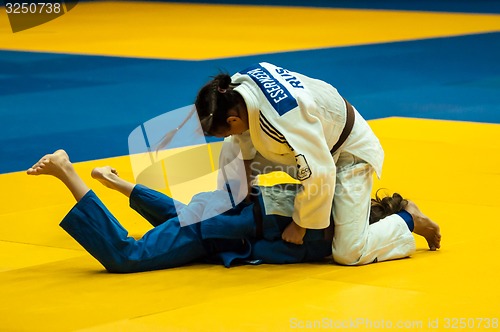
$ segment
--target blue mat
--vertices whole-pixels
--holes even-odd
[[[450,12],[487,13],[500,13],[500,1],[492,0],[424,0],[412,1],[390,0],[309,0],[268,0],[264,1],[260,0],[180,0],[173,1],[157,0],[151,0],[161,2],[191,3],[226,4],[251,5],[286,6],[311,7],[334,8],[369,9],[394,10],[423,11]]]
[[[456,37],[284,53],[205,61],[180,61],[0,51],[0,121],[2,128],[0,135],[0,173],[24,170],[37,160],[41,152],[62,148],[67,149],[75,162],[128,154],[127,137],[132,130],[142,123],[165,112],[193,103],[198,89],[218,71],[233,73],[255,62],[268,61],[331,83],[369,119],[397,116],[500,123],[500,32]]]

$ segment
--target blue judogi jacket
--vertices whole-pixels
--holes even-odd
[[[231,210],[203,221],[200,225],[201,235],[206,242],[213,244],[216,248],[214,257],[218,259],[227,267],[236,261],[251,264],[269,263],[275,264],[298,263],[302,262],[319,261],[331,255],[331,246],[332,240],[325,230],[318,230],[308,229],[304,238],[304,243],[300,245],[285,242],[281,238],[282,233],[292,220],[293,206],[295,196],[300,187],[296,185],[289,184],[284,186],[264,187],[257,187],[252,194],[252,203],[241,203]],[[260,221],[262,229],[258,235],[257,226]]]

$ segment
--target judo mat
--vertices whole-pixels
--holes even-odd
[[[250,3],[79,2],[71,11],[48,23],[13,34],[4,7],[0,7],[0,229],[0,331],[268,331],[313,330],[499,330],[500,304],[498,245],[500,201],[500,6],[490,1],[464,2],[459,1],[357,2],[293,2],[291,7],[275,1],[266,6]],[[23,172],[44,154],[63,147],[69,154],[78,172],[134,237],[139,237],[150,228],[148,223],[129,209],[127,199],[90,179],[91,168],[112,164],[126,180],[135,181],[126,140],[133,128],[165,112],[193,103],[198,88],[220,70],[232,73],[256,61],[267,61],[332,83],[367,119],[382,142],[386,155],[382,180],[376,179],[374,189],[383,188],[414,200],[442,229],[442,249],[430,253],[424,239],[416,237],[417,251],[409,258],[357,267],[346,267],[329,263],[224,267],[219,265],[195,264],[174,269],[132,274],[110,274],[57,225],[74,203],[67,189],[53,177],[29,177]]]

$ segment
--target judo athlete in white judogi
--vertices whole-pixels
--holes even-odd
[[[354,107],[342,97],[334,87],[322,81],[267,63],[257,63],[231,76],[223,74],[217,76],[200,90],[195,104],[202,127],[206,135],[227,138],[222,152],[235,150],[232,145],[238,144],[247,167],[248,174],[282,168],[301,182],[302,190],[295,196],[293,220],[282,234],[283,240],[301,245],[306,229],[326,229],[333,218],[335,231],[332,247],[333,258],[337,263],[347,265],[358,265],[410,256],[415,250],[415,242],[412,231],[425,237],[432,251],[440,247],[440,236],[439,226],[423,215],[413,202],[408,202],[405,209],[374,224],[369,224],[373,172],[381,177],[384,154],[379,141],[367,123]],[[260,158],[258,163],[251,163],[256,158]],[[295,171],[289,172],[291,166]]]

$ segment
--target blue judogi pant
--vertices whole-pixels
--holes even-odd
[[[149,231],[139,240],[129,237],[127,232],[100,200],[93,191],[89,191],[73,208],[59,225],[78,242],[110,272],[126,273],[170,268],[184,265],[203,257],[208,254],[201,238],[199,223],[183,227],[180,226],[173,200],[167,196],[155,195],[152,191],[136,186],[133,191],[130,200],[131,206],[142,215],[155,227]]]
[[[281,241],[281,233],[292,218],[276,216],[264,216],[264,237],[260,239],[255,238],[255,225],[253,211],[253,204],[243,203],[226,212],[196,223],[181,227],[178,216],[179,208],[190,208],[161,193],[140,185],[136,185],[130,196],[130,206],[151,223],[154,227],[138,240],[128,236],[127,232],[100,200],[93,191],[89,191],[71,210],[59,225],[78,242],[110,272],[123,273],[163,269],[181,266],[203,259],[215,258],[228,268],[235,259],[274,264],[295,263],[320,260],[331,254],[331,240],[324,239],[323,230],[307,230],[303,245],[295,245]],[[200,202],[210,204],[212,193],[207,193],[197,201],[198,207]]]

